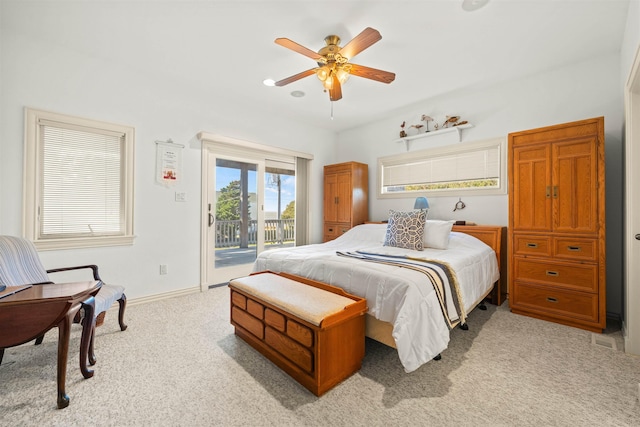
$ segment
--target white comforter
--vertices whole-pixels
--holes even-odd
[[[365,224],[353,228],[335,240],[325,243],[269,250],[260,254],[253,267],[254,271],[270,270],[276,272],[285,272],[309,278],[343,288],[347,292],[367,299],[368,312],[379,320],[391,323],[393,327],[392,335],[395,341],[400,360],[406,372],[412,372],[447,348],[449,340],[449,331],[432,285],[426,281],[424,275],[414,270],[338,256],[335,251],[353,251],[360,250],[373,253],[400,255],[406,254],[412,257],[443,261],[449,264],[454,270],[461,288],[463,300],[467,313],[485,296],[500,276],[494,251],[488,246],[474,237],[461,233],[451,232],[448,250],[428,249],[417,251],[383,246],[386,224]],[[451,318],[456,319],[455,310],[450,307]]]

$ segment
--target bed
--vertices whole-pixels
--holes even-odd
[[[396,348],[405,372],[411,372],[438,356],[448,346],[450,326],[443,314],[443,305],[448,309],[449,316],[453,321],[460,320],[460,315],[471,311],[489,295],[500,304],[502,294],[499,288],[502,233],[502,227],[484,226],[455,226],[447,230],[448,243],[446,249],[435,249],[427,246],[421,251],[384,246],[387,224],[379,223],[370,223],[354,227],[336,239],[325,243],[269,250],[260,254],[253,266],[253,272],[269,270],[288,273],[309,278],[343,288],[347,292],[367,299],[368,310],[367,321],[367,336]],[[340,253],[370,254],[374,257],[409,257],[413,259],[436,260],[443,265],[450,266],[459,285],[461,300],[460,308],[453,307],[452,290],[447,291],[449,299],[443,304],[432,285],[422,272],[402,266],[338,255]]]

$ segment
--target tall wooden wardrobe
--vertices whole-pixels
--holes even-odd
[[[364,223],[368,218],[368,165],[355,162],[348,162],[324,166],[324,225],[323,238],[325,242],[334,239],[347,231],[354,226]]]
[[[606,326],[605,194],[604,117],[591,119],[509,134],[509,264],[510,268],[509,287],[510,308],[513,312],[601,333]]]

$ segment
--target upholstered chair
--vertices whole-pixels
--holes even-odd
[[[17,237],[0,235],[0,283],[8,287],[29,284],[49,284],[55,287],[55,283],[50,280],[49,274],[58,272],[85,269],[91,269],[93,280],[101,281],[97,265],[86,265],[45,270],[35,247],[29,240]],[[93,345],[96,323],[100,325],[105,313],[116,300],[119,304],[119,310],[118,319],[120,328],[123,332],[127,327],[124,321],[124,313],[126,305],[126,297],[124,293],[124,287],[115,285],[103,284],[95,298],[95,309],[89,352],[89,362],[92,366],[96,362]],[[42,336],[36,339],[36,344],[40,344],[44,337]],[[0,364],[4,353],[4,349],[0,349]],[[81,318],[77,315],[76,322],[80,322]]]

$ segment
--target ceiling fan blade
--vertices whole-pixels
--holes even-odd
[[[372,28],[368,27],[355,37],[349,42],[340,50],[340,54],[345,57],[351,59],[359,53],[372,45],[378,41],[382,38],[379,32]]]
[[[323,57],[316,52],[315,52],[287,38],[275,38],[275,43],[284,47],[292,50],[308,57],[317,61]]]
[[[333,80],[331,88],[329,91],[330,99],[332,101],[337,101],[341,99],[342,97],[341,85],[339,80],[336,75],[333,75]]]
[[[284,86],[288,84],[296,81],[308,76],[315,74],[316,70],[317,69],[313,68],[302,72],[281,80],[275,83],[275,86]]]
[[[395,73],[389,72],[368,67],[355,64],[351,64],[350,74],[356,76],[365,78],[389,84],[394,81],[395,77]]]

